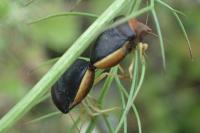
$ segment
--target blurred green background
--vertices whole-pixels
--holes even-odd
[[[82,11],[100,14],[108,7],[113,0],[83,0],[76,6],[77,0],[59,0],[55,1],[51,0],[1,0],[0,3],[0,118],[26,94],[29,90],[47,71],[52,64],[49,65],[47,62],[54,58],[62,55],[70,46],[84,31],[94,20],[90,18],[77,16],[58,17],[33,24],[28,23],[39,18],[47,16],[55,13],[73,10],[76,11]],[[189,0],[173,1],[167,0],[165,1],[182,12],[187,16],[181,16],[192,45],[194,60],[190,59],[186,41],[174,16],[169,10],[157,4],[156,10],[159,16],[165,43],[167,67],[165,72],[162,67],[162,62],[158,38],[151,36],[146,37],[145,40],[149,44],[149,48],[147,52],[147,74],[142,88],[137,98],[136,102],[142,121],[142,128],[144,133],[200,133],[200,101],[199,97],[200,89],[200,52],[197,51],[200,50],[200,14],[200,0]],[[52,133],[62,133],[67,132],[69,127],[74,123],[68,115],[56,116],[33,123],[27,125],[27,122],[56,110],[50,98],[48,99],[36,106],[21,120],[13,127],[9,131],[9,133],[32,133],[36,132],[41,133],[47,132]],[[128,131],[131,133],[137,132],[137,124],[133,113],[129,113],[130,117],[128,124]],[[112,99],[108,102],[108,106],[113,102],[116,106],[119,97],[114,95],[115,90],[112,88]],[[153,28],[155,33],[154,23],[150,14],[149,26]],[[107,132],[102,128],[97,128],[96,132]],[[127,61],[131,62],[127,59],[124,63],[124,68],[128,69]],[[139,19],[145,23],[146,14]],[[90,47],[83,55],[88,56],[90,49]],[[100,123],[98,127],[104,127]]]

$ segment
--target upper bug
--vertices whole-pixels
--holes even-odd
[[[144,35],[145,34],[151,32],[151,29],[146,25],[142,23],[135,19],[132,19],[127,22],[120,25],[114,28],[109,29],[103,32],[97,39],[92,49],[90,59],[91,64],[95,66],[94,67],[102,69],[112,67],[118,64],[126,55],[126,54],[130,52],[133,47],[135,47],[136,43],[135,41],[137,40],[141,40]]]
[[[91,67],[90,66],[89,62],[86,61],[81,59],[77,59],[71,66],[60,78],[53,86],[51,90],[52,99],[54,103],[59,110],[64,113],[68,113],[71,109],[82,101],[88,93],[93,84],[94,78],[95,73],[93,68]]]

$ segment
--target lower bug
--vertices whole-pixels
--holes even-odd
[[[90,90],[90,89],[92,86],[94,80],[95,70],[90,66],[89,62],[86,61],[82,59],[77,59],[71,66],[60,78],[53,86],[51,90],[51,93],[53,101],[56,106],[60,111],[64,113],[68,113],[71,109],[82,101],[86,96]]]

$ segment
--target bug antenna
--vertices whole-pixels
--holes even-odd
[[[157,38],[159,38],[159,37],[156,33],[152,32],[149,32],[147,33]]]
[[[70,112],[69,115],[72,120],[74,124],[76,124],[76,123],[71,114]],[[77,125],[75,125],[77,130],[78,132],[79,133],[80,133],[80,130]]]

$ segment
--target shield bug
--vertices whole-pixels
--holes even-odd
[[[91,65],[90,67],[90,63],[82,59],[79,59],[75,61],[71,66],[60,78],[53,86],[51,90],[51,93],[53,101],[56,106],[60,111],[64,113],[68,113],[71,109],[82,101],[86,96],[89,92],[93,84],[95,72],[94,68]]]
[[[132,19],[127,22],[120,25],[114,28],[109,29],[103,32],[97,39],[92,49],[90,57],[90,61],[93,66],[100,69],[109,68],[114,66],[118,64],[126,55],[128,53],[136,46],[136,40],[141,40],[145,33],[150,33],[151,29],[146,25],[142,23],[135,19]]]

